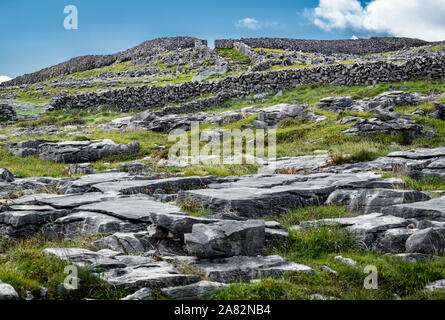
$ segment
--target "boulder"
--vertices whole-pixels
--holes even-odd
[[[392,111],[394,106],[416,105],[420,105],[426,97],[424,95],[417,93],[412,93],[401,91],[392,91],[390,92],[385,92],[381,94],[376,97],[365,99],[358,101],[357,104],[363,108],[368,111],[383,110]]]
[[[428,132],[423,130],[423,125],[413,120],[403,118],[402,116],[394,117],[384,117],[380,116],[379,118],[362,118],[357,121],[354,126],[342,132],[344,134],[354,136],[375,135],[379,134],[392,135],[405,135],[412,138],[429,137],[436,135],[434,132]]]
[[[438,118],[442,120],[445,120],[445,103],[443,103],[435,102],[434,105],[437,112]]]
[[[238,256],[254,256],[263,253],[265,238],[265,225],[264,221],[258,220],[249,220],[245,221],[223,221],[210,224],[197,224],[193,225],[192,232],[184,237],[187,250],[189,254],[202,258],[214,258]]]
[[[0,182],[13,182],[15,180],[14,176],[11,172],[4,168],[1,168],[0,166]]]
[[[354,101],[351,96],[345,96],[341,97],[329,97],[321,99],[318,105],[317,104],[317,108],[333,112],[339,112],[352,109],[354,102]]]
[[[146,169],[146,165],[144,163],[136,162],[132,162],[124,164],[124,171],[130,173],[128,174],[135,175],[142,174],[144,173]]]
[[[445,228],[429,228],[417,231],[407,239],[406,244],[406,252],[411,253],[435,254],[439,254],[445,252]]]
[[[199,224],[209,224],[214,223],[219,221],[216,219],[211,219],[194,217],[183,214],[181,215],[177,214],[173,214],[158,212],[160,213],[153,212],[150,216],[150,222],[154,225],[162,228],[181,238],[183,238],[185,234],[191,233],[194,225]]]
[[[375,251],[378,251],[386,253],[391,252],[405,252],[406,243],[407,239],[414,233],[414,230],[406,228],[394,228],[396,229],[391,229],[384,232],[382,236],[374,244],[372,249]]]
[[[274,127],[278,125],[282,120],[289,118],[296,119],[304,117],[307,106],[301,105],[278,104],[278,105],[267,107],[262,108],[258,113],[258,121],[261,121],[267,124],[268,127]]]
[[[70,172],[71,174],[76,175],[85,175],[92,174],[96,173],[96,170],[93,169],[93,165],[90,163],[81,163],[77,164],[71,164],[66,167],[66,170]]]

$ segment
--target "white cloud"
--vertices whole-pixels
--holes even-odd
[[[11,78],[6,76],[0,76],[0,83],[5,82],[11,80]]]
[[[247,28],[251,30],[257,30],[261,29],[261,25],[259,21],[255,19],[251,18],[245,18],[240,20],[236,23],[236,27],[239,28]]]
[[[351,37],[351,40],[358,40],[358,37],[354,35]]]
[[[351,28],[353,29],[388,33],[395,36],[419,38],[430,41],[438,41],[445,40],[445,0],[371,0],[364,8],[358,0],[320,0],[317,8],[305,11],[305,16],[309,18],[314,24],[323,29],[329,31],[336,28],[341,29]]]

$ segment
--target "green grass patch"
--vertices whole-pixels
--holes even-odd
[[[63,269],[69,264],[61,260],[42,255],[42,251],[46,248],[71,248],[71,247],[92,249],[92,243],[98,237],[85,238],[70,240],[52,241],[46,238],[42,235],[37,235],[25,240],[14,240],[0,239],[0,266],[0,280],[13,286],[23,299],[26,295],[26,291],[30,291],[37,295],[41,286],[49,289],[48,298],[52,300],[80,300],[85,298],[96,299],[108,299],[110,300],[119,299],[130,293],[126,290],[120,289],[109,285],[93,274],[86,268],[78,268],[79,288],[76,290],[66,290],[63,285],[64,280],[67,276]]]
[[[254,51],[259,52],[263,51],[269,53],[274,53],[283,54],[284,52],[284,50],[278,49],[261,48],[260,48],[254,48]]]
[[[437,292],[433,294],[423,292],[425,285],[436,280],[443,279],[445,272],[443,265],[445,261],[444,257],[438,260],[412,264],[406,262],[394,261],[388,256],[377,254],[351,251],[343,254],[353,259],[358,263],[356,268],[345,266],[333,259],[337,253],[329,254],[322,258],[312,260],[311,264],[315,270],[315,275],[301,274],[289,274],[282,277],[272,278],[264,278],[261,282],[252,284],[248,283],[241,283],[233,284],[223,291],[214,296],[214,300],[308,300],[312,294],[318,294],[343,300],[395,300],[399,299],[408,300],[445,300],[445,292]],[[377,267],[378,275],[378,290],[368,290],[364,288],[364,281],[369,274],[364,272],[364,268],[368,265],[373,265]],[[338,272],[338,278],[320,270],[318,266],[326,265]]]
[[[394,107],[394,111],[398,113],[407,115],[411,114],[419,109],[424,111],[424,112],[428,114],[432,113],[436,111],[434,105],[430,103],[426,103],[419,106],[396,106]]]
[[[11,155],[10,152],[3,147],[0,146],[0,167],[6,168],[14,174],[24,177],[65,177],[64,170],[66,165],[62,163],[58,163],[41,160],[35,156],[24,157],[16,156]]]
[[[271,220],[279,222],[282,226],[289,227],[297,225],[304,221],[311,221],[323,219],[338,218],[350,217],[352,215],[348,211],[345,206],[327,205],[323,205],[319,206],[313,206],[302,208],[295,209],[290,211],[286,214],[275,217],[268,217],[267,220]]]
[[[109,106],[102,106],[97,108],[93,109],[67,110],[69,111],[61,110],[48,111],[44,113],[35,121],[24,121],[16,123],[16,127],[50,126],[49,125],[63,126],[72,125],[96,125],[110,121],[117,118],[125,117],[134,115],[134,112],[123,113]]]
[[[359,245],[354,236],[350,234],[345,230],[338,227],[321,227],[319,228],[310,228],[303,231],[290,231],[287,239],[279,245],[272,246],[268,248],[269,254],[276,254],[287,258],[294,261],[305,261],[331,253],[340,253],[349,251],[354,249],[358,249]]]
[[[88,70],[86,71],[74,73],[67,76],[68,77],[73,77],[76,79],[85,79],[92,78],[98,76],[103,73],[108,72],[118,72],[133,71],[137,71],[145,67],[145,65],[141,64],[134,64],[130,61],[127,62],[117,63],[116,63],[106,67]]]
[[[438,46],[434,46],[428,49],[428,50],[435,51],[433,52],[441,51],[445,50],[445,45],[436,45]]]
[[[217,48],[216,51],[220,56],[226,59],[231,60],[250,65],[252,65],[252,63],[250,59],[247,55],[242,54],[235,49],[233,48]]]
[[[192,216],[199,217],[209,216],[213,214],[213,212],[199,205],[193,200],[187,200],[187,201],[183,203],[179,203],[180,208],[185,212]]]
[[[416,180],[399,173],[390,173],[386,172],[381,174],[383,178],[398,178],[402,179],[405,183],[405,190],[430,191],[445,190],[445,178],[435,177],[429,177],[418,180]]]
[[[272,71],[289,70],[302,69],[314,67],[318,66],[320,65],[312,65],[301,63],[297,63],[299,64],[294,64],[289,66],[285,66],[278,64],[279,65],[275,65],[268,69],[267,71]]]

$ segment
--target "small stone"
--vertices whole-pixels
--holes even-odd
[[[345,265],[350,266],[355,266],[357,264],[354,260],[349,258],[345,258],[341,256],[336,256],[334,259],[340,262]]]
[[[330,268],[327,266],[323,266],[322,265],[321,270],[328,272],[330,274],[335,275],[333,276],[338,276],[338,273],[334,270]]]
[[[425,287],[425,291],[430,292],[445,291],[445,279],[441,279],[443,280],[440,280],[433,282],[429,284]]]

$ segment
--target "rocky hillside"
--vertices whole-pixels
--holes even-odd
[[[136,63],[141,60],[159,53],[165,52],[171,50],[193,48],[197,40],[204,44],[208,43],[204,40],[199,40],[195,38],[187,37],[176,37],[174,38],[160,38],[144,42],[133,48],[120,52],[108,55],[89,55],[77,57],[51,67],[29,74],[23,75],[1,85],[11,86],[27,84],[31,84],[44,81],[56,77],[89,70],[106,67],[116,63],[131,61]]]
[[[22,299],[35,300],[94,299],[117,300],[192,299],[288,299],[335,300],[339,299],[422,300],[445,299],[445,45],[395,39],[381,39],[385,45],[403,43],[403,49],[369,54],[305,52],[293,48],[271,48],[260,38],[257,42],[233,41],[214,50],[194,38],[155,39],[114,57],[110,65],[93,65],[73,70],[55,66],[58,76],[43,81],[44,73],[0,87],[0,300]],[[62,286],[65,266],[75,267],[81,280],[77,289]],[[242,131],[245,135],[238,150],[230,143],[230,152],[222,153],[221,141],[229,134]],[[169,152],[179,146],[192,146],[191,136],[199,137],[199,154]],[[377,270],[378,288],[368,287],[366,270]],[[264,146],[264,153],[249,153],[251,143]],[[283,46],[283,39],[268,39],[275,46]],[[94,61],[108,63],[109,56]]]

